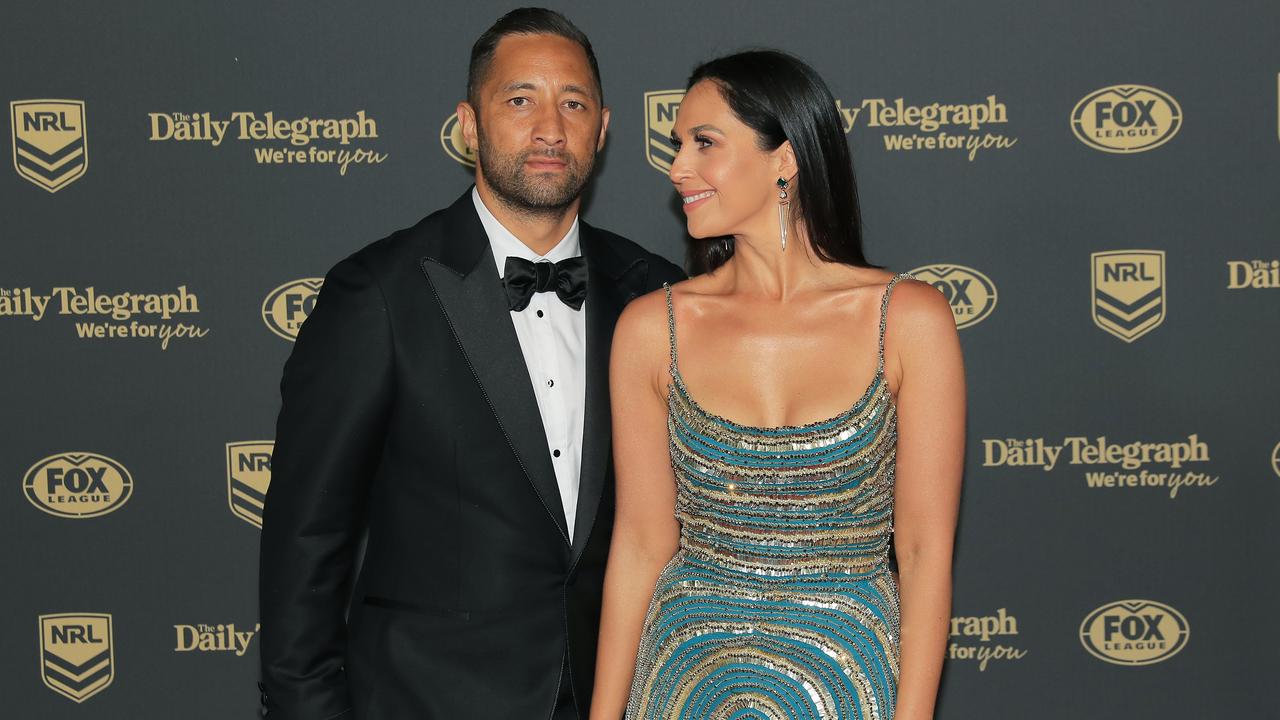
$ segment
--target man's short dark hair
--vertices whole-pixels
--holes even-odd
[[[498,44],[505,37],[512,35],[531,35],[546,34],[559,36],[577,43],[584,51],[593,75],[599,99],[603,102],[603,93],[597,61],[590,42],[586,35],[562,14],[549,9],[528,7],[512,10],[500,18],[476,40],[471,50],[467,86],[467,97],[473,108],[478,108],[478,91],[484,82]]]

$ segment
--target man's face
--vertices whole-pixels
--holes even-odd
[[[467,145],[476,149],[478,181],[483,181],[505,205],[516,211],[534,214],[560,213],[577,199],[591,174],[597,152],[603,147],[610,113],[602,104],[584,49],[572,40],[553,35],[509,35],[500,41],[477,95],[475,108],[467,101],[457,107]]]

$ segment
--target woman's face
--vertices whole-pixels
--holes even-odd
[[[677,152],[668,175],[683,199],[689,233],[694,239],[760,232],[771,219],[776,225],[777,179],[780,175],[778,154],[782,150],[764,151],[757,146],[757,134],[735,116],[713,81],[699,81],[687,92],[679,108],[672,136]]]

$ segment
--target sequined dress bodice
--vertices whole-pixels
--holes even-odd
[[[887,564],[893,517],[897,424],[896,406],[884,376],[884,334],[890,292],[905,273],[893,277],[882,295],[876,372],[853,406],[837,416],[799,426],[759,427],[737,423],[704,410],[687,388],[679,370],[675,320],[670,287],[666,286],[671,353],[668,424],[670,456],[676,483],[675,515],[681,527],[679,549],[659,578],[646,620],[627,715],[629,719],[757,718],[761,719],[824,718],[891,719],[896,692],[899,622],[897,588]]]

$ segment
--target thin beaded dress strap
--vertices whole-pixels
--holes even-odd
[[[890,297],[892,290],[899,280],[906,279],[915,279],[910,273],[904,272],[897,274],[890,280],[885,289],[882,299],[880,318],[878,344],[878,362],[876,374],[877,378],[884,371],[884,342],[887,323],[887,310]]]
[[[677,355],[674,314],[672,300],[672,293],[671,286],[665,282],[663,284],[666,296],[668,328],[670,355],[670,373],[674,379],[678,375],[677,362]]]

